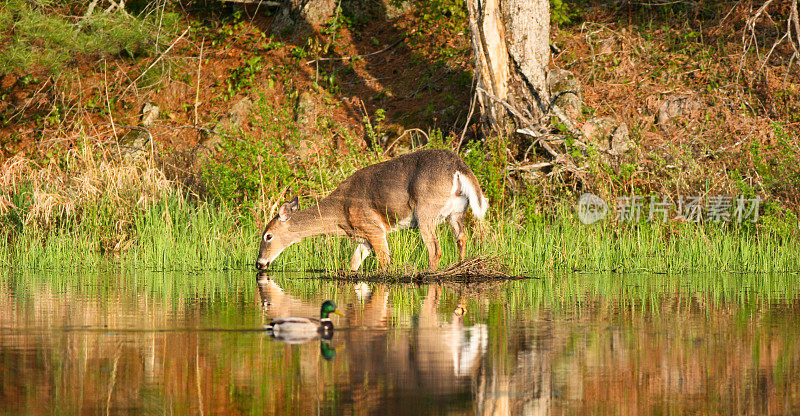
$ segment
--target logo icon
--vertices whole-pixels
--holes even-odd
[[[602,198],[590,193],[583,193],[579,199],[577,209],[578,217],[581,222],[585,224],[592,224],[602,219],[607,215],[608,207],[606,203]]]

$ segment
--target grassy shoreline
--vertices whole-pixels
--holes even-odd
[[[630,273],[739,272],[771,273],[800,271],[800,242],[774,231],[750,229],[724,228],[712,225],[668,223],[615,224],[610,222],[587,226],[577,220],[573,212],[564,209],[557,217],[521,226],[508,220],[493,220],[481,227],[469,226],[469,254],[499,256],[514,275],[526,275],[549,271]],[[60,223],[47,230],[35,227],[25,227],[18,233],[6,230],[0,241],[0,266],[33,270],[97,269],[106,266],[163,271],[172,270],[253,270],[260,230],[253,218],[225,205],[194,202],[173,195],[133,211],[128,236],[116,242],[112,250],[108,250],[106,228],[98,218],[86,218],[82,221]],[[334,271],[346,268],[355,243],[340,237],[321,236],[307,239],[291,247],[279,257],[274,266],[275,270],[317,270]],[[427,262],[426,251],[417,230],[406,230],[389,235],[393,261],[391,272],[426,268]],[[442,224],[439,234],[443,252],[442,267],[456,262],[457,254],[451,232]],[[377,262],[370,256],[364,266],[367,272],[377,270]]]
[[[245,198],[231,199],[202,195],[168,176],[151,162],[134,159],[116,160],[87,146],[69,152],[61,158],[42,166],[19,156],[0,164],[0,266],[32,270],[68,270],[110,267],[164,271],[225,270],[254,270],[261,227],[288,194],[286,183],[303,180],[326,186],[303,192],[320,198],[350,173],[382,156],[374,153],[351,156],[346,165],[332,171],[321,164],[313,170],[270,173],[252,184],[258,192]],[[800,266],[797,216],[774,204],[765,208],[758,224],[661,222],[618,223],[607,219],[588,226],[578,221],[569,192],[557,198],[548,206],[504,189],[502,176],[495,182],[473,153],[466,158],[483,182],[482,187],[492,199],[488,221],[475,225],[468,216],[468,254],[500,257],[512,275],[525,275],[548,271],[681,273],[686,272],[799,272]],[[324,270],[329,272],[346,269],[355,244],[346,238],[319,236],[290,247],[275,263],[275,270]],[[389,235],[393,262],[390,274],[427,268],[427,254],[417,230],[406,230]],[[439,233],[443,253],[442,268],[457,261],[457,252],[449,227],[442,225]],[[370,256],[363,267],[368,272],[377,270],[376,260]],[[305,208],[314,202],[307,196],[300,204]]]

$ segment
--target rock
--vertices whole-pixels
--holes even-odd
[[[309,91],[304,91],[300,93],[296,107],[296,120],[301,130],[306,130],[311,126],[315,126],[317,117],[320,111],[318,104],[313,95]]]
[[[596,146],[598,150],[617,156],[622,154],[632,148],[634,144],[630,138],[629,131],[626,123],[617,123],[616,120],[610,117],[591,118],[585,122],[581,128],[585,139]]]
[[[240,128],[248,116],[253,103],[251,99],[247,97],[245,97],[233,105],[228,111],[225,117],[219,122],[215,128],[215,130],[232,130]]]
[[[306,159],[317,152],[317,148],[316,143],[310,140],[300,140],[297,146],[297,153],[301,158]]]
[[[304,22],[314,27],[319,27],[328,21],[334,14],[336,10],[337,2],[336,0],[307,0],[303,5],[301,11],[301,16],[306,21]]]
[[[159,115],[160,109],[156,104],[148,102],[149,103],[145,103],[142,109],[142,114],[140,119],[141,125],[145,126],[149,126],[153,124],[157,120]]]
[[[342,8],[349,16],[353,16],[356,21],[372,21],[376,20],[383,21],[390,21],[394,20],[408,12],[414,9],[412,1],[382,0],[348,0],[342,2]]]
[[[666,129],[671,118],[701,110],[701,103],[691,96],[683,94],[669,96],[659,107],[656,117],[656,121],[662,129]]]
[[[610,139],[614,131],[618,126],[615,120],[609,117],[600,117],[598,118],[593,118],[586,121],[581,128],[585,139],[590,143],[595,144],[599,150],[608,151],[610,147]]]
[[[613,155],[620,155],[631,149],[634,145],[630,137],[628,128],[626,123],[622,122],[613,132],[611,138],[611,146],[609,153]]]
[[[296,115],[295,117],[300,135],[302,137],[309,138],[316,137],[318,121],[323,114],[325,114],[326,109],[320,98],[312,92],[304,91],[299,95],[296,107]]]
[[[250,98],[244,97],[230,108],[227,113],[211,130],[218,132],[223,133],[240,128],[244,123],[248,116],[253,103]],[[204,160],[208,155],[217,150],[224,140],[224,136],[207,131],[203,131],[201,140],[194,150],[196,160]]]
[[[556,97],[554,104],[561,108],[570,119],[574,122],[581,115],[582,109],[582,104],[581,85],[572,72],[560,69],[553,69],[549,71],[547,79],[551,97]]]
[[[337,0],[289,0],[284,2],[277,14],[272,24],[272,33],[277,34],[293,33],[297,37],[317,30],[324,24],[329,21],[336,11]]]
[[[148,102],[143,105],[142,112],[140,119],[140,126],[146,128],[152,125],[159,117],[160,109],[156,104]],[[151,136],[147,131],[138,130],[136,136],[131,145],[134,149],[133,152],[140,152],[144,151],[145,147],[150,140]]]
[[[400,17],[409,11],[413,10],[413,5],[411,1],[382,0],[381,2],[385,7],[384,11],[386,20],[394,20]]]
[[[140,121],[139,125],[142,129],[132,129],[118,140],[124,147],[123,156],[136,158],[143,156],[148,153],[147,145],[152,137],[147,128],[157,121],[161,109],[154,103],[148,102],[143,105],[140,117]]]
[[[318,138],[318,122],[321,116],[325,113],[326,109],[319,96],[309,91],[302,91],[298,97],[295,112],[295,120],[296,120],[301,139],[297,144],[296,151],[300,157],[306,158],[314,154],[318,153],[321,144]]]

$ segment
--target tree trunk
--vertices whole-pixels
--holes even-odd
[[[472,44],[476,60],[476,72],[479,102],[482,116],[482,122],[501,133],[510,134],[518,128],[531,128],[523,119],[535,125],[541,123],[549,105],[549,96],[546,85],[546,75],[550,59],[549,38],[549,0],[467,0],[472,36]]]

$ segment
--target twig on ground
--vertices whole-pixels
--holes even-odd
[[[224,0],[225,2],[234,3],[247,4],[251,4],[258,3],[259,7],[262,4],[269,7],[278,7],[284,4],[278,1],[256,0]]]
[[[365,54],[346,56],[341,57],[319,58],[306,62],[307,65],[318,62],[326,61],[349,60],[355,59],[362,58],[375,55],[385,52],[401,43],[405,39],[405,35],[398,40],[392,44],[380,50]]]
[[[107,106],[112,129],[113,131],[115,139],[118,143],[119,139],[116,129],[113,117],[113,112],[110,105],[110,100],[108,88],[107,69],[107,63],[104,59],[104,86],[106,102]]]
[[[553,166],[555,162],[536,162],[538,163],[533,163],[516,166],[508,166],[506,169],[510,171],[531,171],[543,169],[543,168]]]
[[[87,10],[79,23],[79,24],[83,21],[90,17],[92,15],[93,11],[96,6],[98,2],[98,0],[92,0],[92,2],[88,5]]]

